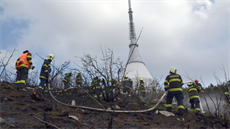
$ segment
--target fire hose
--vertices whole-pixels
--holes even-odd
[[[167,94],[169,92],[167,91],[165,92],[159,100],[156,105],[155,105],[151,108],[143,110],[115,110],[107,109],[97,108],[84,106],[74,105],[70,105],[62,102],[56,99],[53,95],[50,89],[50,84],[48,84],[48,88],[50,96],[54,99],[53,100],[57,101],[56,102],[65,106],[76,108],[86,109],[90,110],[101,111],[109,112],[124,113],[138,113],[151,111],[155,109],[157,107]]]

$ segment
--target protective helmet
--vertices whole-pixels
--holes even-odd
[[[193,83],[193,81],[191,79],[188,83],[188,85],[192,85]]]
[[[22,53],[24,54],[30,51],[26,50]]]
[[[176,73],[177,69],[175,67],[171,67],[170,69],[170,73]]]
[[[50,54],[47,55],[47,58],[51,60],[55,59],[54,58],[54,55],[50,53]]]
[[[199,82],[196,78],[195,82],[198,83]]]
[[[73,76],[73,73],[72,72],[68,73],[71,75],[69,76]]]
[[[126,76],[125,74],[125,78],[128,78],[127,74]]]
[[[141,78],[138,80],[143,81],[143,79]]]

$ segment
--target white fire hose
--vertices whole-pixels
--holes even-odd
[[[78,108],[86,109],[91,110],[99,111],[110,112],[125,113],[136,113],[147,112],[153,110],[157,107],[167,94],[169,92],[167,91],[165,92],[159,100],[155,106],[154,104],[154,107],[148,109],[142,110],[114,110],[108,109],[96,108],[84,106],[74,105],[70,105],[62,102],[56,99],[51,92],[50,88],[50,84],[48,84],[49,93],[52,98],[57,102],[60,104],[71,107]]]

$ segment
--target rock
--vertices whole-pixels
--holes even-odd
[[[72,100],[71,105],[73,106],[77,105],[76,104],[75,100]]]
[[[4,119],[0,117],[0,124],[5,123],[5,120]]]
[[[67,116],[71,118],[72,118],[78,121],[80,119],[78,117],[71,115]]]
[[[163,115],[168,116],[166,117],[170,116],[174,116],[176,115],[171,112],[165,111],[159,111],[159,113],[161,113]]]
[[[155,114],[159,114],[159,112],[160,111],[156,110]]]
[[[185,121],[184,118],[177,118],[178,121]]]
[[[117,105],[115,105],[115,109],[119,109],[121,108]]]

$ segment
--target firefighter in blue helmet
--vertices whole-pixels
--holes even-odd
[[[193,82],[194,81],[189,81],[188,85],[187,83],[188,87],[187,91],[189,94],[189,101],[191,105],[191,110],[189,110],[193,113],[200,114],[201,110],[200,112],[200,105],[199,96],[198,92],[200,91],[200,87]]]
[[[178,70],[174,67],[171,67],[170,70],[169,74],[166,78],[164,84],[165,91],[169,91],[168,92],[166,99],[166,103],[167,111],[172,112],[172,99],[175,97],[177,101],[178,105],[178,115],[181,116],[182,116],[184,112],[183,99],[182,87],[183,83],[182,79],[180,75],[176,73],[177,71]]]
[[[66,73],[64,79],[63,78],[64,88],[64,95],[71,95],[71,93],[68,93],[68,88],[70,88],[69,84],[70,82],[70,77],[74,76],[73,75],[73,74],[71,71],[70,73]]]
[[[51,71],[50,65],[53,59],[54,59],[54,55],[50,53],[51,54],[48,54],[46,59],[45,59],[43,64],[41,68],[40,75],[40,83],[38,87],[38,90],[40,94],[42,93],[46,85],[46,87],[48,87],[49,75]],[[53,94],[53,87],[54,86],[50,85],[50,89]]]

